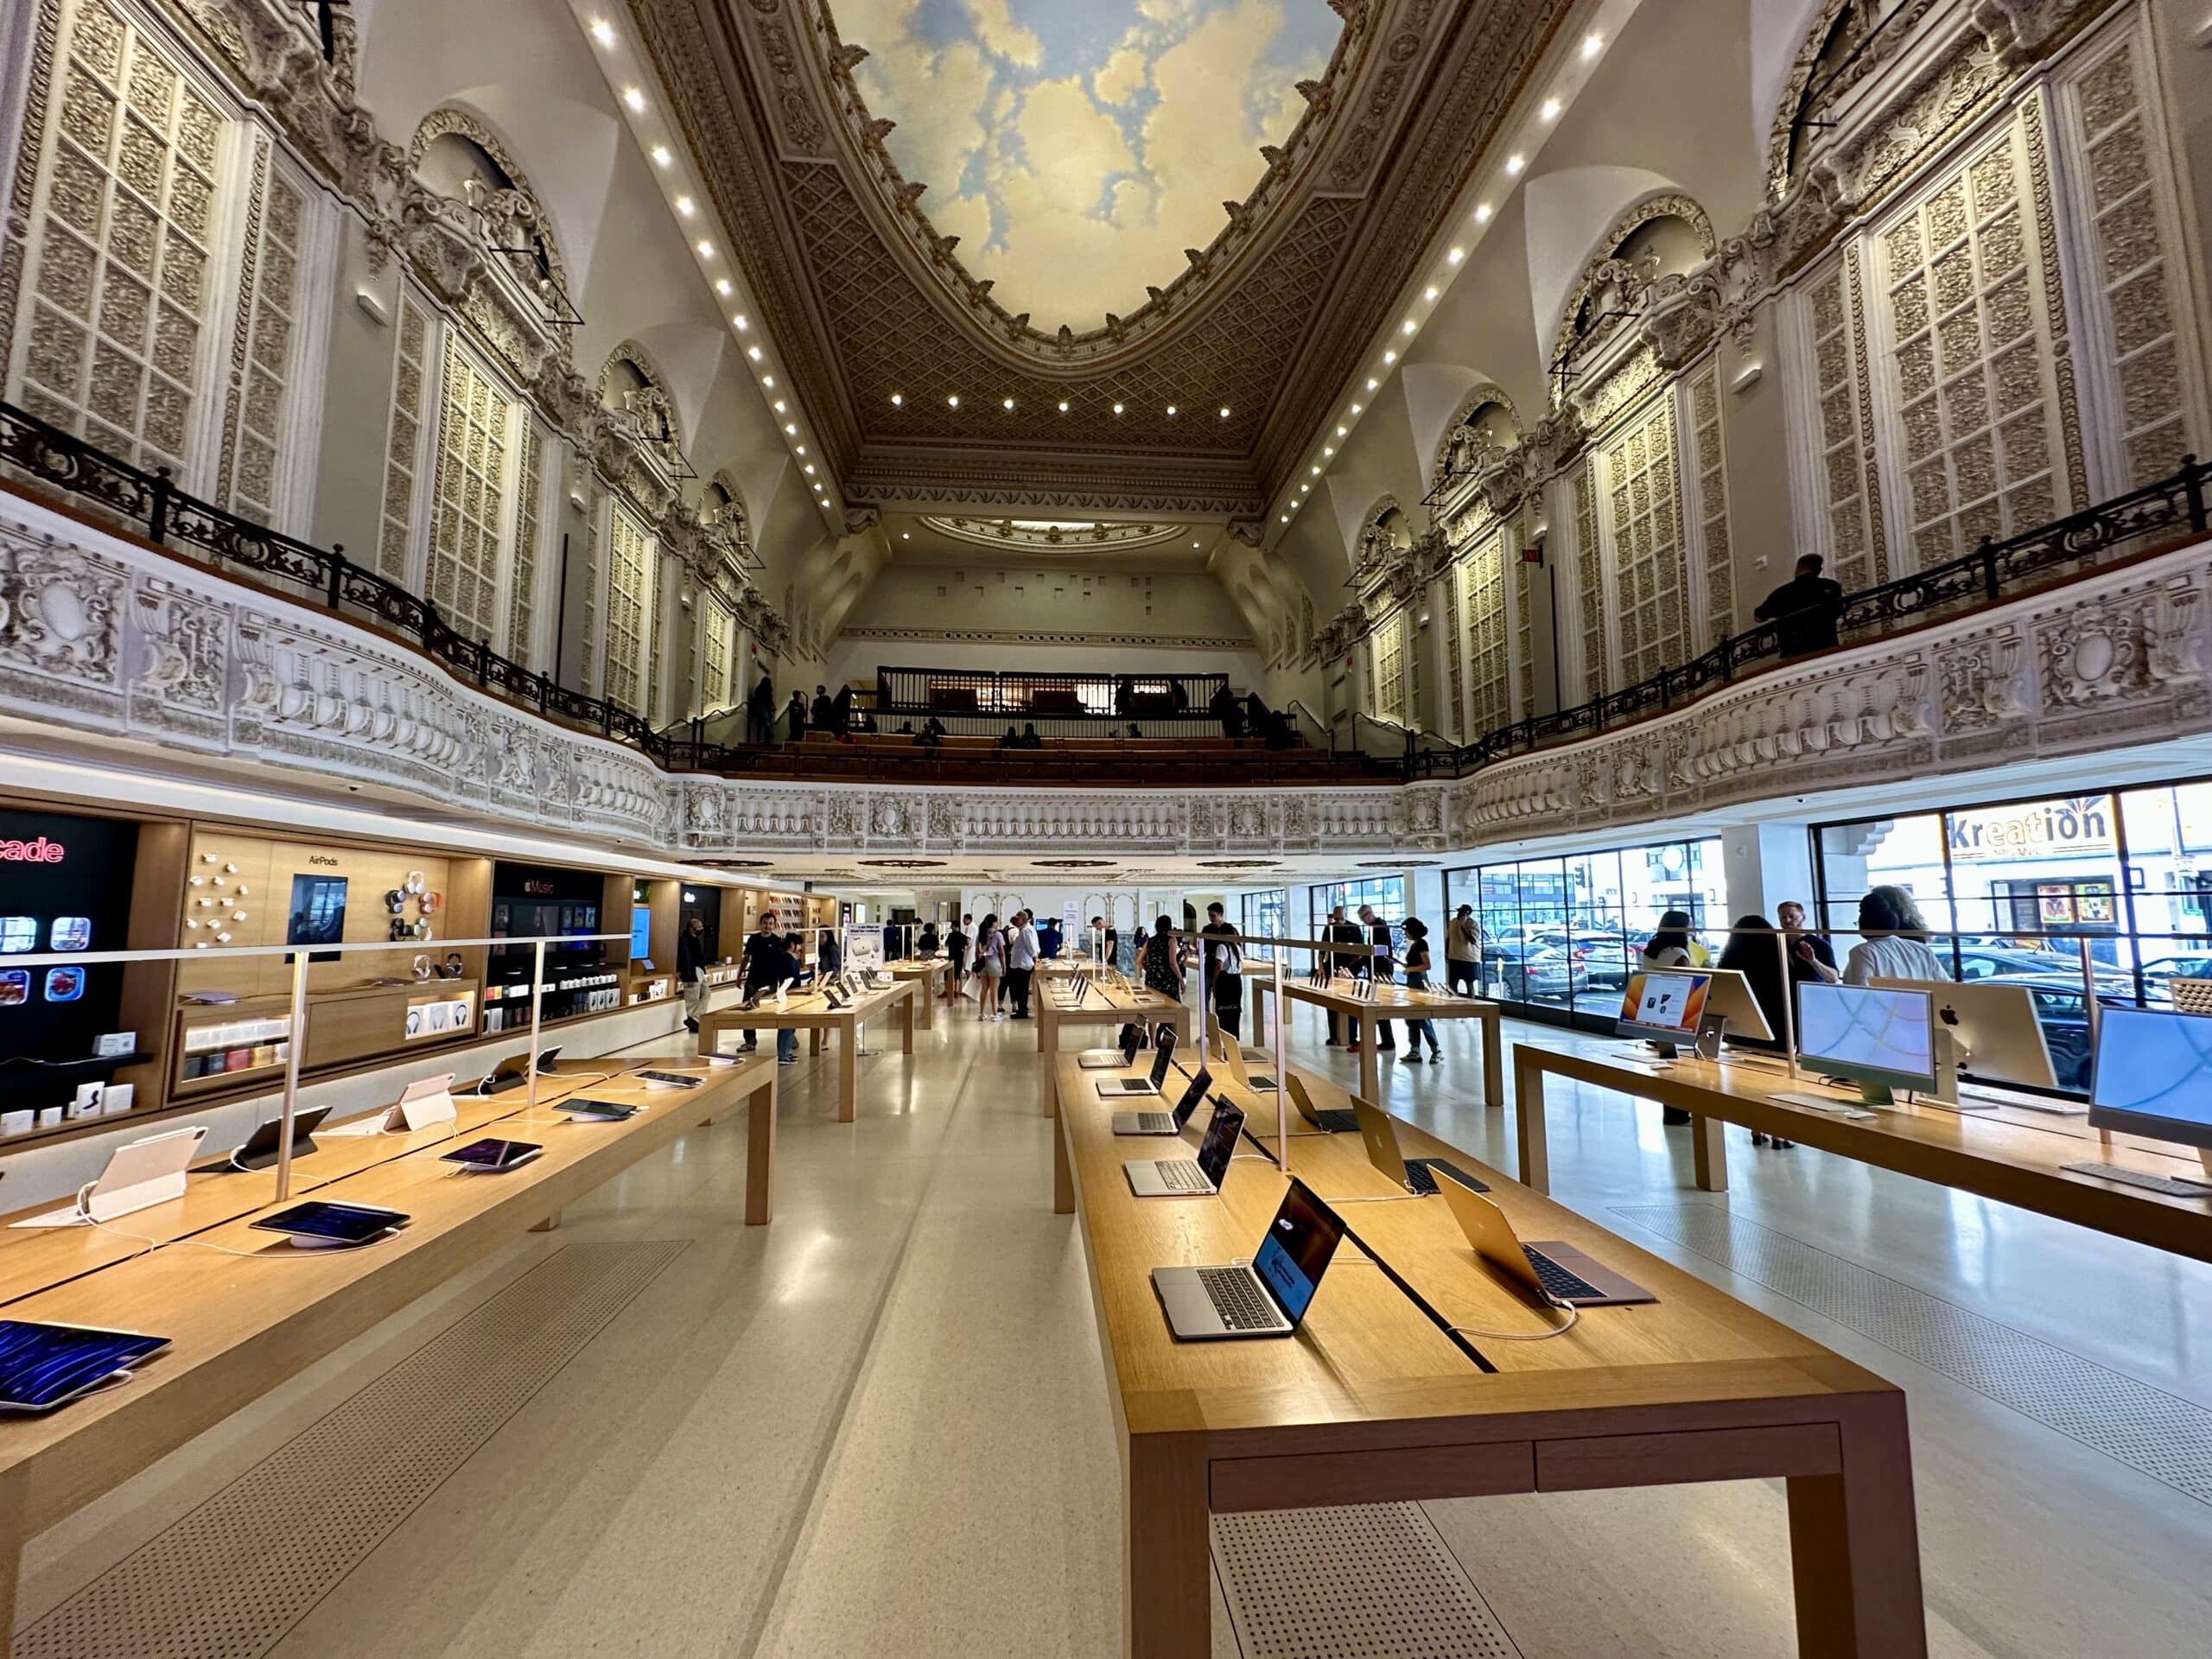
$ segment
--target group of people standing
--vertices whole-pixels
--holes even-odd
[[[1008,1018],[1028,1020],[1035,969],[1046,954],[1045,938],[1031,910],[1015,911],[1002,925],[996,913],[987,913],[978,925],[971,914],[964,914],[944,934],[943,945],[950,963],[944,1000],[954,1001],[964,995],[967,983],[974,982],[980,1022],[996,1022]],[[1052,927],[1052,950],[1058,950],[1058,931]]]
[[[1331,970],[1378,982],[1395,982],[1402,968],[1404,985],[1410,990],[1429,989],[1434,965],[1427,925],[1419,918],[1408,917],[1397,925],[1404,938],[1402,959],[1392,924],[1379,918],[1370,905],[1360,906],[1357,921],[1349,920],[1342,905],[1332,907],[1323,933],[1329,944],[1369,947],[1364,952],[1327,952],[1325,965]],[[1431,1020],[1408,1018],[1405,1059],[1408,1064],[1422,1063],[1424,1046],[1430,1063],[1441,1062],[1441,1051]],[[1343,1046],[1348,1052],[1359,1053],[1366,1037],[1360,1017],[1329,1012],[1327,1046]],[[1462,906],[1459,916],[1447,925],[1447,979],[1456,983],[1462,965],[1448,953],[1472,926],[1471,907]],[[1377,1018],[1372,1035],[1377,1053],[1398,1053],[1392,1020]],[[1475,969],[1471,963],[1465,965],[1465,976],[1471,982]]]

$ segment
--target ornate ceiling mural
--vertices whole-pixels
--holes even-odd
[[[764,323],[810,410],[849,503],[1071,518],[1086,513],[1243,521],[1254,536],[1267,499],[1403,287],[1428,235],[1569,16],[1575,0],[631,0],[632,13],[730,236]]]
[[[1224,201],[1242,202],[1268,170],[1261,147],[1283,145],[1307,111],[1296,83],[1320,80],[1343,26],[1323,0],[829,0],[840,35],[872,54],[854,78],[872,113],[896,123],[885,144],[906,179],[928,182],[931,221],[960,243],[962,262],[976,277],[994,282],[998,299],[1052,333],[1064,322],[1080,334],[1146,303],[1145,283],[1168,283],[1185,267],[1184,248],[1206,245],[1224,224]]]

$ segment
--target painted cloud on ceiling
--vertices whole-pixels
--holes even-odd
[[[995,299],[1049,333],[1065,322],[1081,332],[1141,307],[1147,284],[1164,285],[1185,266],[1185,248],[1207,246],[1224,224],[1223,201],[1244,199],[1266,170],[1258,146],[1284,142],[1305,111],[1295,82],[1320,77],[1342,25],[1324,0],[830,0],[840,36],[871,52],[855,75],[872,112],[898,123],[886,143],[903,175],[931,186],[923,205],[939,232],[961,238],[958,257],[975,276],[995,281]]]

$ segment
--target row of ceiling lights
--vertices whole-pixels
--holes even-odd
[[[944,400],[949,408],[957,409],[962,406],[962,399],[959,394],[948,394]],[[894,408],[903,407],[906,401],[904,392],[893,392],[888,400]],[[1001,409],[1010,413],[1016,409],[1016,400],[1010,396],[1001,399]],[[1070,400],[1061,399],[1057,404],[1058,411],[1065,415],[1071,410]],[[1165,414],[1171,417],[1179,415],[1179,405],[1170,404],[1164,406]],[[1112,413],[1118,417],[1126,412],[1126,404],[1117,401],[1112,406]],[[1224,420],[1231,418],[1232,410],[1225,405],[1218,409],[1218,418]]]
[[[801,434],[785,397],[779,395],[776,378],[758,339],[748,339],[744,355],[753,366],[764,393],[772,397],[772,409],[787,440],[797,440]],[[677,219],[687,226],[696,219],[700,209],[695,196],[674,187],[677,157],[669,143],[656,141],[646,147],[654,168],[671,179],[671,206]],[[692,245],[717,297],[728,300],[736,294],[734,281],[714,269],[719,255],[711,237],[699,237]],[[793,442],[792,451],[811,484],[818,505],[827,509],[830,497],[804,442]],[[601,48],[612,51],[620,44],[617,29],[608,19],[601,16],[590,21],[589,34]],[[651,103],[641,86],[633,84],[624,86],[620,100],[633,116],[645,116]],[[749,317],[741,311],[731,315],[731,327],[741,339],[753,334]]]
[[[1281,524],[1287,524],[1304,503],[1324,467],[1313,463],[1308,475],[1279,515]],[[1371,394],[1381,388],[1382,377],[1399,361],[1399,352],[1395,346],[1382,351],[1381,365],[1364,378],[1365,393]],[[1559,95],[1545,98],[1537,112],[1539,132],[1554,124],[1563,111],[1565,103]],[[1605,48],[1605,37],[1595,30],[1584,37],[1579,54],[1585,64],[1594,60]],[[1348,436],[1350,429],[1363,411],[1363,402],[1353,401],[1335,428],[1334,437],[1339,442]],[[1507,156],[1502,168],[1509,179],[1517,180],[1527,168],[1527,150],[1519,149]],[[1478,201],[1470,214],[1476,226],[1486,226],[1494,216],[1494,206],[1487,200]],[[1421,303],[1431,306],[1440,298],[1445,277],[1441,276],[1422,289]],[[1399,340],[1408,340],[1418,333],[1421,319],[1408,315],[1400,325]],[[1446,254],[1446,265],[1455,269],[1463,264],[1468,252],[1465,246],[1454,245]],[[1323,460],[1332,459],[1337,451],[1334,443],[1324,443]]]

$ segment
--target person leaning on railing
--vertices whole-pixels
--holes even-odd
[[[1793,580],[1774,589],[1755,610],[1757,619],[1776,622],[1780,653],[1785,658],[1831,648],[1838,645],[1838,625],[1844,606],[1844,591],[1839,583],[1821,575],[1825,563],[1821,555],[1808,554],[1798,558]]]

